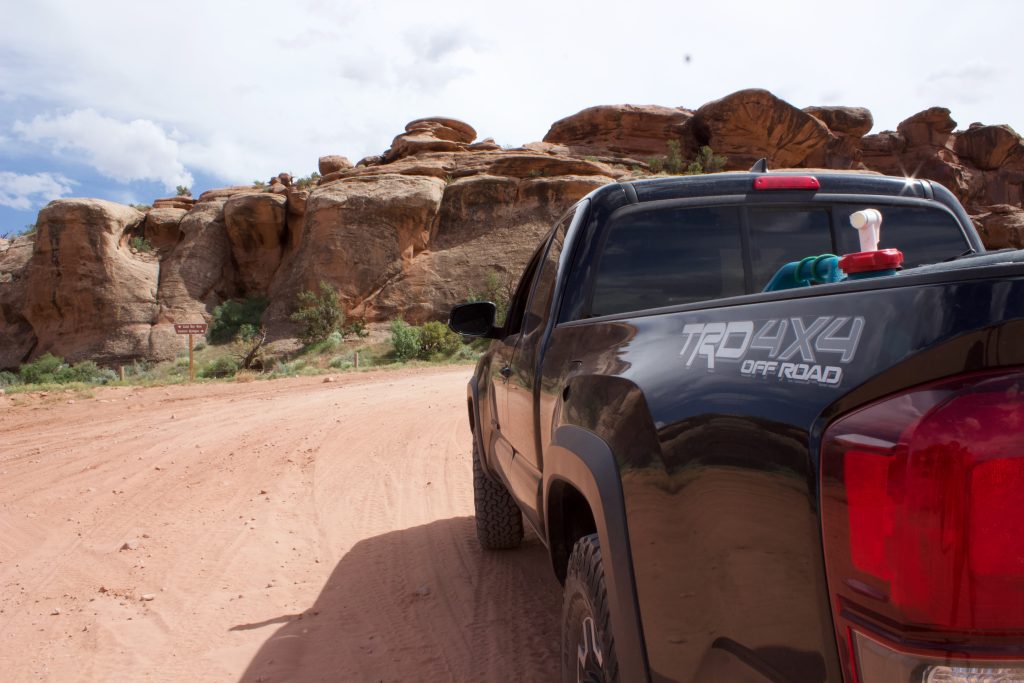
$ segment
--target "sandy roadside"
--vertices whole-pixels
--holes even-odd
[[[133,681],[138,680],[243,681],[540,681],[557,679],[559,586],[552,576],[542,545],[532,536],[519,552],[484,554],[473,534],[470,444],[465,414],[465,386],[471,367],[340,375],[326,384],[322,377],[207,386],[98,390],[94,399],[43,398],[15,407],[10,397],[0,399],[0,666],[5,681]]]

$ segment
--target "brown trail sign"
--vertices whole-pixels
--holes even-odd
[[[193,335],[198,334],[205,335],[207,328],[207,323],[174,323],[176,333],[182,335],[188,335],[189,363],[189,377],[191,383],[194,379]]]

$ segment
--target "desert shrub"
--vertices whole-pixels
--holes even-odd
[[[410,326],[400,319],[392,320],[390,325],[391,335],[391,340],[394,351],[394,355],[397,360],[404,361],[410,360],[417,357],[420,352],[420,329]]]
[[[695,174],[719,172],[723,170],[727,162],[727,157],[721,155],[715,154],[710,146],[705,145],[700,147],[697,155],[687,168],[686,173],[691,175]]]
[[[139,203],[130,205],[137,210],[144,213],[149,211],[153,208],[150,204]]]
[[[727,163],[727,157],[714,153],[711,147],[705,145],[699,148],[698,152],[693,160],[687,162],[682,155],[680,142],[676,140],[669,140],[666,144],[668,152],[665,156],[648,158],[649,171],[655,174],[666,173],[673,175],[695,175],[722,171]]]
[[[460,336],[451,330],[443,323],[431,320],[419,328],[419,358],[427,359],[437,356],[452,356],[462,345]]]
[[[308,344],[301,350],[301,353],[308,354],[319,354],[332,352],[338,349],[342,345],[344,337],[342,332],[335,330],[328,335],[325,339]]]
[[[207,378],[214,378],[233,377],[239,369],[237,360],[231,356],[221,356],[204,366],[199,373],[200,377]]]
[[[293,181],[293,185],[300,190],[309,189],[317,184],[321,177],[319,173],[315,171],[308,176],[299,178]]]
[[[8,371],[0,371],[0,387],[4,387],[14,385],[19,383],[19,378],[15,373]]]
[[[129,240],[129,244],[132,249],[139,252],[148,253],[152,253],[154,249],[152,244],[144,236],[136,235]]]
[[[268,304],[267,298],[257,296],[244,299],[230,299],[215,307],[212,314],[212,319],[207,334],[209,342],[215,344],[221,344],[228,343],[240,338],[245,339],[254,337],[260,326],[260,320]]]
[[[55,383],[55,373],[64,365],[63,359],[48,352],[30,363],[24,364],[19,368],[19,375],[22,381],[27,384],[44,383]]]
[[[117,380],[117,374],[112,370],[99,367],[94,361],[88,360],[69,366],[63,366],[54,373],[55,382],[62,383],[81,382],[83,383],[104,384]]]
[[[111,370],[99,367],[94,361],[88,360],[72,365],[65,363],[63,359],[50,353],[46,353],[30,363],[22,365],[19,370],[19,377],[22,382],[28,384],[61,384],[77,382],[98,384],[117,380],[117,375]]]
[[[335,356],[330,360],[328,364],[330,368],[339,369],[347,369],[353,367],[354,364],[352,358],[345,356]]]
[[[176,188],[176,195],[183,197],[191,197],[192,195],[190,188],[186,186],[182,185],[178,185]]]
[[[345,325],[344,332],[345,336],[354,335],[360,338],[364,338],[368,336],[369,332],[365,318],[358,318],[350,321]]]
[[[664,165],[665,170],[670,174],[675,175],[681,174],[686,166],[686,163],[683,158],[681,152],[681,146],[679,141],[673,139],[666,142],[668,152],[665,158]]]
[[[271,378],[282,377],[288,377],[297,375],[306,368],[306,361],[299,359],[291,361],[284,361],[278,360],[272,368]]]
[[[299,325],[299,339],[306,344],[315,343],[327,339],[330,334],[341,329],[344,323],[344,317],[336,291],[325,281],[320,281],[319,285],[320,295],[310,290],[300,292],[297,296],[296,307],[291,316],[291,320]]]

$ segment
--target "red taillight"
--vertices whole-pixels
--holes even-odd
[[[754,182],[754,190],[816,190],[820,189],[820,183],[816,177],[812,176],[784,175],[763,175],[756,178]]]
[[[909,643],[932,654],[956,652],[969,659],[980,657],[970,652],[1024,657],[1024,394],[1024,370],[965,375],[931,384],[885,399],[837,420],[825,431],[822,454],[822,518],[828,576],[840,642],[849,642],[849,629]],[[852,652],[843,658],[852,663]]]

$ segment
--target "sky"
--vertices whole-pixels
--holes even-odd
[[[179,0],[173,4],[107,0],[0,0],[0,235],[22,232],[46,202],[63,197],[96,197],[126,203],[149,203],[185,184],[197,195],[208,188],[266,180],[284,170],[300,177],[316,170],[319,156],[342,153],[353,161],[384,151],[409,120],[435,115],[459,118],[506,147],[543,139],[552,122],[598,104],[654,104],[694,108],[742,88],[765,88],[799,108],[815,105],[865,106],[873,112],[877,133],[930,106],[946,106],[963,129],[975,121],[1024,129],[1024,88],[1020,87],[1019,49],[1002,28],[1022,25],[1024,2],[1007,0],[816,3],[789,1],[564,2],[523,0],[512,3],[315,0]]]

